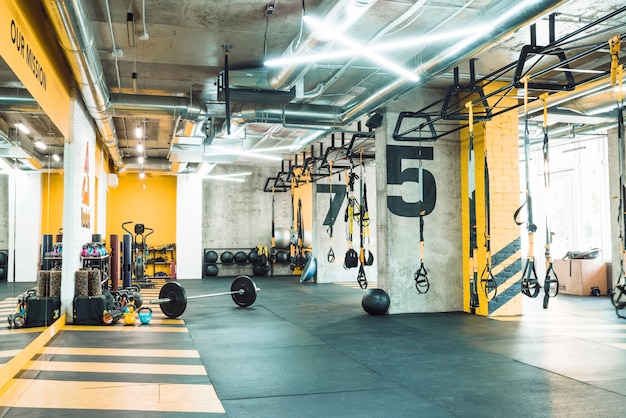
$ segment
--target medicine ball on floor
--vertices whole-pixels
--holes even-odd
[[[385,291],[381,289],[376,288],[367,290],[362,299],[362,307],[368,314],[373,315],[382,315],[386,314],[390,305],[390,299],[388,295]]]

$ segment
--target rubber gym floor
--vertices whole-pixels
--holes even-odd
[[[549,310],[541,309],[542,299],[524,299],[524,316],[494,319],[456,313],[368,316],[361,307],[362,290],[355,284],[300,284],[297,277],[262,277],[253,279],[261,289],[253,306],[239,309],[228,296],[190,300],[181,320],[168,320],[156,306],[150,325],[122,325],[95,327],[66,325],[19,368],[19,372],[0,393],[0,417],[116,417],[129,415],[135,417],[510,417],[617,417],[626,414],[626,321],[617,318],[608,298],[561,295],[550,301]],[[40,334],[42,330],[0,328],[0,362],[6,364]],[[182,281],[188,296],[228,291],[233,277]],[[1,283],[2,316],[15,300],[8,297],[19,285]],[[141,290],[145,301],[156,296],[158,288]],[[33,285],[21,283],[23,290]]]

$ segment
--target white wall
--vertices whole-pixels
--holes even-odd
[[[202,277],[202,259],[203,255],[202,238],[202,229],[198,227],[202,222],[202,205],[197,197],[202,195],[202,178],[195,176],[177,176],[177,183],[176,222],[177,268],[177,279],[196,279]]]

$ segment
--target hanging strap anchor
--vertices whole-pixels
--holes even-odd
[[[428,277],[428,273],[425,267],[425,248],[423,232],[424,226],[424,221],[425,211],[421,208],[424,202],[423,183],[423,174],[422,161],[420,158],[418,169],[418,196],[419,218],[420,225],[419,230],[420,265],[420,266],[414,274],[415,286],[417,290],[420,294],[424,294],[428,292],[430,285]]]
[[[474,314],[479,306],[478,285],[478,270],[477,266],[476,253],[478,249],[477,244],[476,206],[475,162],[474,155],[474,140],[473,117],[473,103],[470,101],[466,103],[469,113],[469,122],[468,126],[469,134],[468,161],[468,175],[469,231],[470,236],[469,251],[469,264],[471,271],[469,291],[469,299],[470,312]]]
[[[528,217],[526,224],[528,235],[528,254],[521,281],[521,292],[525,295],[531,298],[537,297],[541,288],[536,272],[534,260],[534,234],[538,227],[533,223],[532,198],[530,187],[530,169],[529,165],[530,157],[530,144],[528,123],[529,119],[528,112],[528,76],[523,79],[525,93],[524,98],[525,126],[524,140],[525,160],[526,192],[526,200],[516,211],[513,218],[518,226],[524,224],[516,219],[525,205],[527,209]]]
[[[547,101],[548,93],[544,93],[540,97],[543,103],[543,127],[544,137],[543,146],[544,168],[544,188],[546,196],[545,200],[546,228],[545,261],[546,259],[546,274],[544,280],[544,291],[543,308],[547,309],[550,298],[558,296],[559,288],[559,280],[553,268],[553,263],[550,251],[550,247],[552,240],[552,235],[550,220],[550,180],[549,157],[549,145],[547,115]]]

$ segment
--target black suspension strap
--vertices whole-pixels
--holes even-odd
[[[485,214],[485,237],[486,259],[485,267],[481,274],[481,281],[482,289],[486,297],[489,301],[494,299],[497,295],[497,281],[496,281],[492,271],[492,258],[490,238],[491,232],[490,201],[490,185],[487,152],[485,149],[484,156],[484,186],[485,190],[484,194]]]
[[[348,269],[358,267],[359,256],[358,253],[354,250],[353,245],[354,219],[359,215],[358,203],[354,194],[354,181],[359,177],[353,171],[351,166],[349,174],[346,174],[347,204],[344,218],[346,223],[346,231],[347,249],[344,261],[344,268]]]
[[[332,248],[333,228],[335,220],[334,215],[330,220],[330,224],[328,227],[327,231],[329,235],[329,250],[327,256],[327,261],[330,263],[334,263],[335,259],[335,254]],[[329,170],[330,174],[329,179],[329,210],[331,214],[335,214],[332,209],[333,193],[332,181],[333,175],[333,163],[331,160],[329,163]]]
[[[305,258],[303,250],[304,246],[303,240],[304,236],[304,228],[302,212],[302,203],[300,197],[298,200],[297,221],[298,233],[297,256],[296,254],[297,260],[297,265],[301,270],[305,266],[306,262],[306,258]]]
[[[290,266],[292,270],[296,267],[296,248],[298,241],[296,233],[295,222],[296,215],[295,200],[295,186],[296,180],[292,172],[291,185],[291,216],[290,241]]]
[[[559,280],[553,268],[553,263],[550,251],[550,246],[552,242],[552,235],[550,219],[550,180],[549,157],[549,142],[547,116],[547,100],[548,92],[540,96],[543,103],[543,128],[544,138],[543,142],[544,172],[545,208],[545,228],[546,236],[545,251],[546,271],[544,281],[544,291],[543,308],[547,309],[550,297],[557,297],[559,290]]]
[[[365,218],[370,216],[366,213],[366,209],[364,185],[364,169],[362,157],[363,149],[361,149],[360,152],[360,173],[361,171],[359,187],[360,185],[360,208],[357,219],[358,219],[360,239],[359,259],[360,263],[359,269],[357,277],[357,281],[361,289],[367,289],[368,284],[364,268],[365,262],[365,249],[364,245],[365,239],[365,225],[367,221],[369,228],[369,219]]]
[[[529,165],[530,157],[530,144],[528,123],[529,119],[528,114],[528,77],[523,79],[525,92],[524,97],[525,127],[524,134],[525,167],[526,185],[526,200],[516,211],[514,215],[514,219],[517,225],[521,225],[524,223],[517,220],[520,213],[524,206],[526,206],[528,217],[526,222],[526,226],[528,233],[528,254],[521,280],[521,292],[528,297],[534,298],[538,296],[541,287],[536,272],[534,261],[534,234],[538,227],[533,223],[532,198],[530,187],[530,169]]]
[[[611,52],[613,64],[611,71],[611,85],[617,84],[618,88],[617,114],[618,126],[618,152],[619,174],[620,200],[619,206],[618,221],[620,225],[621,258],[620,261],[620,275],[613,289],[611,289],[611,300],[617,316],[622,319],[626,319],[626,316],[620,314],[620,311],[626,307],[626,182],[624,169],[624,165],[626,161],[624,148],[625,144],[624,131],[623,106],[623,65],[617,65],[619,49],[619,37],[610,41]]]
[[[471,271],[469,291],[470,301],[470,311],[473,315],[479,306],[478,289],[478,272],[476,254],[478,249],[477,242],[476,207],[475,159],[474,156],[474,140],[473,117],[473,105],[471,101],[466,103],[469,113],[469,123],[468,127],[469,133],[468,162],[468,190],[469,212],[469,232],[470,236],[469,251],[469,264]]]
[[[424,220],[425,210],[423,209],[424,203],[423,176],[423,171],[421,153],[418,168],[418,202],[419,230],[419,240],[420,262],[420,266],[414,274],[415,286],[417,290],[420,294],[424,294],[428,292],[430,285],[428,277],[428,273],[425,267],[425,248],[423,231],[424,229]]]

